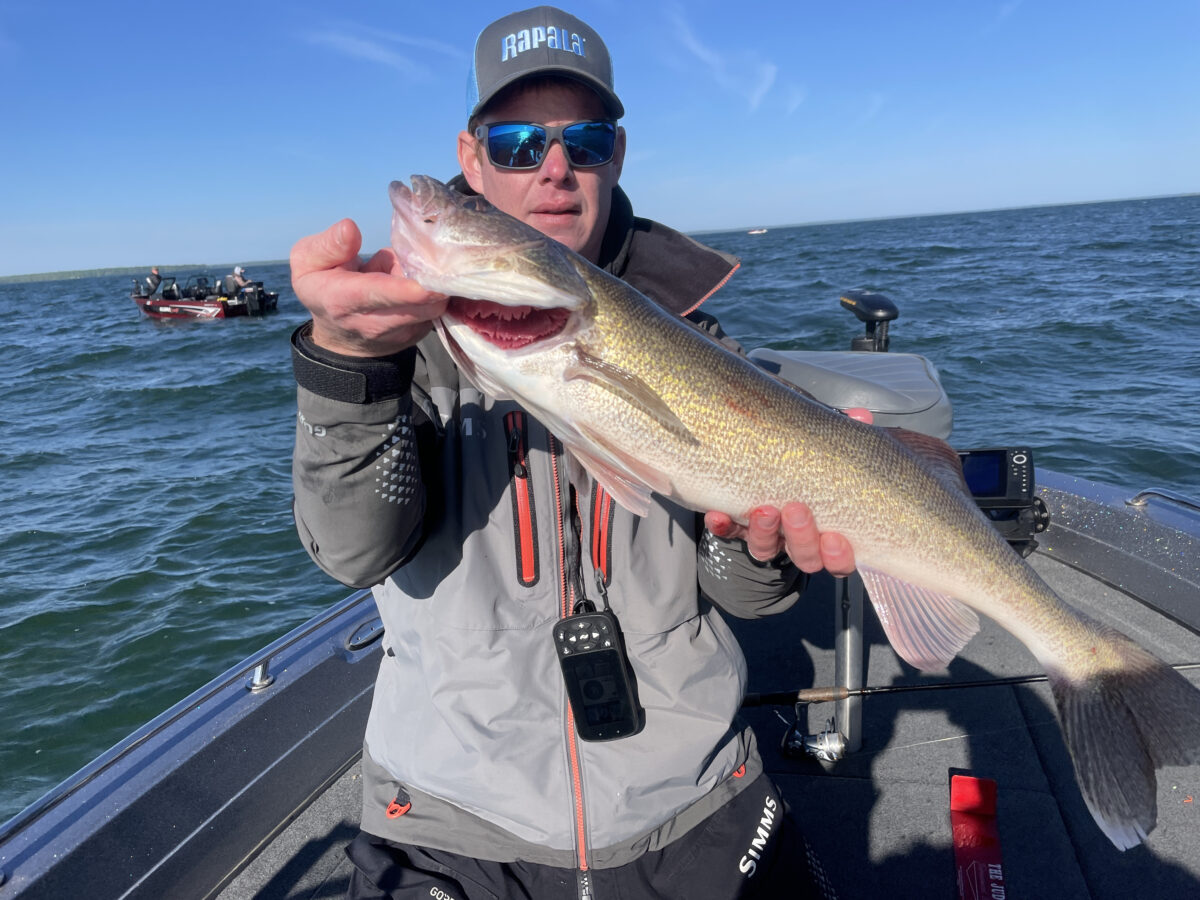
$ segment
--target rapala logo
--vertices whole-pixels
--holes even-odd
[[[538,26],[511,34],[502,37],[502,62],[515,57],[521,53],[542,46],[571,53],[586,58],[586,39],[565,28],[547,27]]]
[[[761,859],[761,855],[770,837],[775,824],[775,819],[778,802],[774,797],[768,795],[765,799],[762,817],[749,847],[746,852],[741,858],[738,865],[739,871],[748,877],[753,877],[757,868],[757,861]]]

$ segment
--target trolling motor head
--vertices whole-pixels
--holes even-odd
[[[866,325],[865,335],[854,338],[851,343],[851,349],[855,351],[884,352],[888,351],[888,323],[898,317],[899,312],[894,302],[881,293],[867,290],[853,289],[844,291],[840,294],[840,303]]]

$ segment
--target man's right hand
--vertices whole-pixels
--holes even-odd
[[[293,247],[290,256],[293,291],[313,317],[312,341],[329,351],[354,356],[385,356],[410,347],[431,330],[432,322],[445,311],[447,297],[427,291],[416,282],[405,278],[396,255],[389,249],[379,250],[365,265],[358,260],[363,236],[353,220],[343,219],[323,232],[300,239]]]

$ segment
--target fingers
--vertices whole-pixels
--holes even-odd
[[[309,273],[346,265],[356,259],[362,243],[361,232],[353,221],[347,218],[341,220],[322,232],[302,238],[292,248],[290,260],[293,282]]]
[[[846,538],[840,534],[831,532],[820,535],[820,550],[824,568],[836,576],[848,576],[855,571],[856,565],[852,546]]]
[[[760,507],[750,513],[745,539],[748,551],[753,558],[761,562],[769,561],[775,558],[783,547],[783,539],[781,535],[781,514],[778,509],[771,507]]]
[[[869,424],[873,424],[873,414],[869,409],[860,407],[844,409],[843,412],[849,418]]]
[[[395,254],[389,248],[378,251],[365,264],[359,263],[362,235],[354,221],[345,218],[324,231],[301,239],[294,246],[290,257],[293,288],[298,299],[313,315],[312,339],[319,345],[338,353],[357,356],[385,356],[410,346],[430,331],[433,321],[445,311],[447,297],[429,292],[414,281],[405,278]]]
[[[785,505],[782,512],[783,532],[787,552],[795,565],[803,571],[811,574],[820,571],[824,566],[821,553],[820,541],[821,537],[810,509],[803,503],[791,503]]]
[[[705,514],[705,527],[719,538],[744,540],[750,555],[756,560],[765,562],[775,558],[781,550],[786,550],[793,563],[803,571],[811,574],[825,569],[835,576],[847,576],[855,570],[853,547],[844,536],[833,532],[820,533],[810,509],[804,503],[788,503],[780,510],[770,507],[761,507],[752,511],[745,526],[737,524],[728,514],[712,511]]]
[[[705,514],[704,520],[705,528],[711,533],[717,537],[725,539],[731,539],[740,538],[744,529],[734,523],[731,517],[726,514],[715,511],[710,511]]]

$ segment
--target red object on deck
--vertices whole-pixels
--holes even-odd
[[[996,816],[997,808],[997,783],[992,779],[952,774],[950,788],[950,813],[954,847],[959,900],[1006,900],[1006,888]]]

